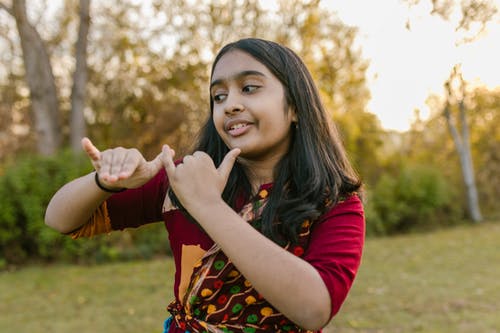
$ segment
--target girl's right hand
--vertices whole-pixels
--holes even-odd
[[[141,186],[147,182],[157,174],[163,166],[163,164],[160,158],[161,153],[153,161],[146,161],[140,152],[136,148],[128,149],[120,147],[99,151],[88,138],[83,138],[81,142],[84,150],[89,157],[98,175],[100,183],[107,188],[111,189],[132,188],[136,188]]]

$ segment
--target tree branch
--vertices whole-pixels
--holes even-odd
[[[445,83],[446,100],[445,105],[443,112],[444,117],[445,117],[448,128],[456,147],[460,155],[463,151],[463,142],[455,124],[454,120],[452,119],[450,102],[452,94],[451,79]]]
[[[4,4],[0,2],[0,9],[2,9],[12,16],[14,17],[14,14],[12,9],[8,7]]]
[[[451,114],[450,107],[449,103],[447,102],[443,113],[446,119],[446,122],[448,126],[449,131],[452,137],[456,147],[459,154],[462,154],[463,150],[464,150],[462,141],[459,133],[454,122],[451,118]]]

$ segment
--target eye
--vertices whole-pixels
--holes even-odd
[[[247,93],[251,93],[258,89],[259,88],[260,88],[259,86],[255,85],[245,85],[242,90],[243,92]]]
[[[223,93],[217,93],[215,94],[214,94],[212,98],[215,103],[219,103],[223,101],[227,96],[227,94]]]

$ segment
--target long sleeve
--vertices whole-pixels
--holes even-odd
[[[348,293],[351,287],[358,270],[361,261],[363,245],[364,245],[365,225],[363,209],[362,204],[358,196],[352,195],[345,200],[339,203],[328,212],[324,214],[313,228],[308,248],[303,258],[316,268],[325,283],[330,294],[332,307],[331,316],[333,317],[338,312]]]
[[[72,238],[89,237],[104,233],[108,233],[114,230],[122,230],[126,228],[136,228],[142,225],[162,220],[162,205],[164,201],[168,185],[165,171],[161,170],[155,177],[141,187],[114,194],[104,202],[100,206],[93,214],[87,222],[78,229],[68,233]]]

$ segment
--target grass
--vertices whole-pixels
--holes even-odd
[[[329,326],[328,332],[346,333],[357,332],[371,333],[422,332],[430,333],[449,332],[491,333],[500,331],[500,224],[490,224],[475,226],[464,226],[432,233],[371,240],[367,242],[361,268],[354,286],[340,313]]]
[[[422,332],[487,333],[500,332],[500,223],[486,223],[478,226],[465,226],[429,233],[367,240],[362,266],[349,296],[340,312],[324,331],[328,333],[371,333]],[[165,309],[171,299],[173,263],[169,257],[143,262],[132,262],[90,266],[71,266],[65,265],[28,267],[20,270],[0,273],[0,332],[10,333],[39,332],[70,332],[125,333],[129,332],[160,333],[163,319],[168,315]]]

